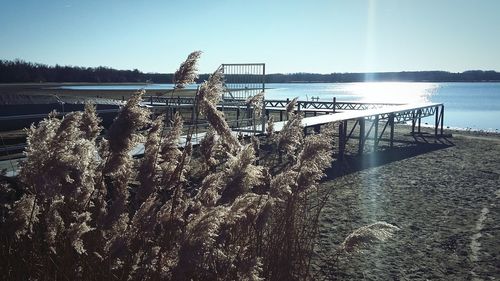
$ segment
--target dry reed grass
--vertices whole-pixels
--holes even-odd
[[[296,280],[309,278],[309,266],[321,205],[312,204],[310,198],[317,196],[317,185],[332,160],[333,125],[324,129],[322,134],[304,136],[300,115],[292,112],[294,101],[290,102],[289,120],[279,135],[268,131],[271,151],[266,158],[259,157],[259,142],[245,143],[233,137],[222,113],[215,108],[222,90],[223,76],[218,70],[200,88],[197,95],[200,110],[212,126],[198,149],[199,159],[193,160],[190,142],[181,150],[177,144],[182,131],[182,118],[177,114],[167,135],[163,137],[163,115],[150,121],[150,113],[139,105],[143,92],[139,92],[129,100],[102,141],[96,141],[102,129],[94,108],[88,105],[85,111],[68,114],[61,120],[51,116],[29,129],[26,159],[15,183],[2,183],[0,271],[6,279],[53,280],[57,279],[84,280]],[[181,87],[194,80],[196,62],[200,53],[192,53],[176,74],[176,84]],[[140,159],[133,159],[131,149],[145,138],[137,131],[149,125],[145,143],[145,155]],[[352,238],[342,246],[347,250],[354,247]],[[260,96],[254,102],[259,105]]]

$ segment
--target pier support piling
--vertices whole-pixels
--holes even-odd
[[[361,154],[362,154],[364,150],[365,136],[365,121],[364,116],[363,118],[359,118],[359,134],[358,153]]]
[[[394,140],[394,114],[390,114],[389,117],[390,133],[390,147],[393,148]]]

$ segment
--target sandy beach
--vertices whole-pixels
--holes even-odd
[[[436,141],[431,134],[416,138],[418,143],[404,142],[413,140],[408,127],[399,127],[396,135],[400,141],[395,149],[353,158],[341,167],[334,167],[329,173],[329,179],[321,184],[321,189],[331,193],[321,218],[319,240],[313,264],[316,272],[315,278],[327,280],[499,280],[500,273],[500,135],[454,131],[450,137]],[[376,244],[364,251],[349,256],[341,254],[337,260],[335,254],[338,246],[348,234],[357,228],[378,221],[384,221],[398,226],[400,230],[388,241]]]

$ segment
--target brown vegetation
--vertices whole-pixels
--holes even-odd
[[[222,114],[216,107],[222,90],[223,75],[217,70],[199,89],[196,98],[200,111],[212,126],[197,149],[192,148],[189,131],[185,147],[178,146],[183,124],[181,116],[176,114],[168,132],[164,135],[163,115],[151,121],[151,113],[140,105],[143,90],[128,100],[104,138],[98,141],[102,128],[93,106],[88,105],[85,111],[70,113],[61,120],[52,115],[29,130],[25,161],[17,178],[1,184],[0,272],[6,279],[75,280],[295,280],[308,278],[312,251],[318,228],[318,218],[325,200],[317,185],[332,160],[334,126],[325,127],[322,134],[304,136],[300,115],[288,110],[289,121],[279,135],[267,130],[266,151],[262,151],[258,139],[254,138],[249,142],[237,138],[230,130]],[[195,52],[179,70],[175,80],[179,88],[195,79],[196,60],[200,54]],[[144,158],[134,159],[131,150],[141,141],[145,144]],[[343,246],[355,247],[356,242],[352,239]],[[258,104],[260,96],[248,101]],[[147,127],[146,135],[138,132]],[[374,237],[375,232],[365,231]]]
[[[129,100],[102,141],[96,141],[102,129],[92,106],[87,106],[86,111],[68,114],[61,120],[51,116],[29,130],[26,158],[16,182],[2,185],[1,272],[9,279],[123,279],[227,280],[298,279],[306,278],[319,209],[308,203],[307,199],[314,191],[323,171],[331,162],[332,130],[325,130],[324,136],[312,135],[304,138],[298,115],[293,115],[287,128],[273,140],[275,149],[290,157],[281,162],[269,158],[257,165],[257,142],[247,144],[233,135],[215,104],[220,94],[222,79],[221,73],[215,72],[199,90],[198,98],[200,109],[214,129],[207,134],[195,158],[189,141],[182,150],[177,144],[182,126],[181,116],[176,116],[169,132],[162,137],[162,116],[151,122],[148,110],[139,107],[142,91]],[[145,141],[145,156],[137,160],[130,155],[132,148],[145,138],[137,130],[150,126]]]

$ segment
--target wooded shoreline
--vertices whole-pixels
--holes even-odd
[[[10,61],[6,60],[0,60],[0,83],[54,82],[122,83],[173,83],[173,73],[145,73],[138,70],[119,70],[107,67],[90,67],[62,66],[58,65],[50,66],[43,64],[26,62],[21,60]],[[361,82],[500,82],[500,72],[490,70],[486,71],[480,70],[469,70],[463,72],[429,71],[374,72],[364,73],[348,73],[334,72],[325,74],[315,73],[281,73],[265,74],[265,83],[338,83]],[[200,74],[197,82],[202,82],[208,79],[209,74]]]

